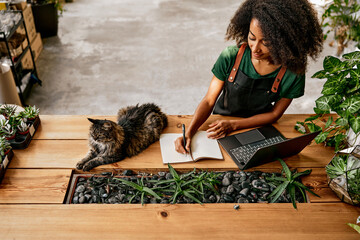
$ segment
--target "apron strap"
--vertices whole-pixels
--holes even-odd
[[[271,90],[273,93],[277,93],[279,86],[280,83],[287,69],[285,66],[282,66],[279,72],[276,77],[271,89]]]
[[[237,54],[237,55],[236,59],[229,76],[228,79],[229,82],[233,82],[235,79],[236,74],[239,68],[240,63],[242,59],[242,57],[245,51],[247,44],[248,43],[243,43],[240,48]]]

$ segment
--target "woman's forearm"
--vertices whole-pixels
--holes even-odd
[[[196,110],[188,128],[186,132],[186,135],[191,138],[205,121],[207,120],[211,113],[214,106],[214,104],[209,103],[209,102],[204,99],[203,99],[198,106]]]

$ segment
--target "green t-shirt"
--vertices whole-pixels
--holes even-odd
[[[279,90],[279,94],[280,98],[289,98],[291,99],[300,97],[304,95],[305,81],[305,74],[299,75],[287,70],[280,84]],[[225,81],[228,77],[233,66],[239,49],[237,46],[230,46],[223,50],[213,67],[212,71],[215,76],[220,80]],[[267,78],[275,78],[278,73],[280,68],[271,73],[265,75],[261,75],[257,73],[251,61],[251,52],[249,48],[250,47],[246,47],[239,69],[240,70],[249,77],[254,79]]]

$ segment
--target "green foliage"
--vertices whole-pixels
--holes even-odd
[[[37,117],[39,114],[40,110],[34,105],[35,106],[31,106],[25,107],[23,113],[22,111],[22,116],[29,119]]]
[[[357,0],[334,0],[329,3],[325,6],[325,10],[322,16],[322,26],[324,30],[328,30],[324,34],[324,38],[325,40],[330,32],[334,32],[334,38],[338,44],[338,48],[337,55],[339,56],[347,45],[349,41],[353,41],[357,43],[357,47],[360,47],[360,23],[359,19],[357,15],[360,9],[360,6]]]
[[[345,174],[347,170],[347,163],[348,155],[337,155],[332,159],[331,163],[326,166],[325,168],[327,173],[331,179],[333,179],[339,176],[345,175]]]
[[[282,159],[278,159],[280,162],[283,168],[283,173],[284,177],[275,177],[277,176],[268,177],[265,179],[271,181],[277,185],[276,189],[267,197],[272,201],[269,202],[273,203],[276,202],[285,191],[287,191],[290,195],[291,200],[295,209],[297,209],[295,197],[295,193],[296,187],[302,193],[304,201],[306,199],[305,197],[304,190],[309,192],[318,197],[321,197],[319,196],[313,192],[307,187],[298,181],[296,180],[301,176],[308,175],[310,174],[312,170],[307,170],[303,172],[295,173],[297,172],[291,172],[287,165],[286,164]]]
[[[210,172],[203,172],[199,174],[195,174],[195,169],[191,172],[179,175],[172,166],[168,164],[169,171],[173,178],[171,179],[160,181],[156,183],[156,186],[160,188],[162,192],[166,193],[171,195],[169,200],[173,203],[176,203],[177,199],[184,197],[201,204],[204,199],[205,189],[212,191],[217,194],[216,186],[215,185],[219,182],[215,179],[220,175]]]
[[[11,149],[11,145],[10,144],[6,139],[4,136],[0,136],[0,153],[1,157],[4,157],[6,152],[10,149]]]
[[[120,181],[124,184],[128,186],[133,188],[137,192],[132,196],[134,197],[130,198],[129,203],[131,203],[134,198],[139,195],[141,195],[141,203],[143,206],[144,202],[144,198],[148,195],[150,195],[156,198],[157,199],[161,199],[161,198],[158,194],[154,192],[154,190],[145,186],[144,182],[144,178],[142,177],[141,179],[137,179],[137,183],[136,183],[119,178],[117,179]]]
[[[360,226],[359,225],[355,225],[360,223],[360,215],[357,219],[357,220],[356,224],[348,223],[346,224],[351,227],[360,234]]]
[[[312,77],[314,78],[327,79],[323,86],[322,95],[315,101],[316,105],[314,109],[316,115],[307,119],[303,122],[297,122],[295,129],[305,134],[307,128],[311,132],[319,130],[323,130],[315,139],[316,143],[325,143],[325,145],[335,147],[335,151],[341,150],[347,147],[346,137],[345,133],[351,128],[358,136],[360,131],[360,67],[360,52],[356,51],[343,55],[343,60],[332,56],[325,57],[323,64],[324,70],[318,71]],[[331,117],[326,118],[327,113],[336,112],[340,118],[334,119]],[[324,128],[320,127],[325,123]]]

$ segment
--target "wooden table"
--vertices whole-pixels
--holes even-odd
[[[302,179],[306,186],[311,186],[321,198],[310,196],[310,203],[298,203],[298,210],[293,209],[292,204],[240,204],[240,210],[234,210],[234,204],[178,204],[114,205],[89,204],[85,205],[63,204],[70,178],[76,164],[88,151],[87,139],[89,124],[85,116],[53,116],[41,115],[41,124],[28,148],[24,150],[16,150],[0,188],[0,239],[172,239],[321,239],[359,239],[359,235],[345,223],[355,222],[360,213],[360,209],[341,202],[327,185],[324,167],[334,155],[333,149],[314,144],[307,147],[298,155],[285,159],[288,165],[301,171],[312,168],[312,174]],[[91,172],[96,172],[129,169],[154,172],[168,169],[162,163],[159,143],[156,142],[138,156],[113,164],[99,167]],[[223,151],[225,161],[202,161],[194,163],[173,165],[178,170],[191,170],[195,167],[200,169],[237,170],[236,166],[229,156]],[[296,121],[305,119],[309,115],[285,115],[274,125],[287,137],[294,137],[300,135],[293,128]],[[181,132],[181,123],[189,124],[191,116],[169,116],[169,125],[164,132]],[[278,162],[272,162],[248,170],[280,171],[281,167]],[[212,116],[201,128],[206,129],[207,124],[216,119],[222,118],[233,119],[229,117]],[[115,120],[115,116],[89,116],[94,118]]]

